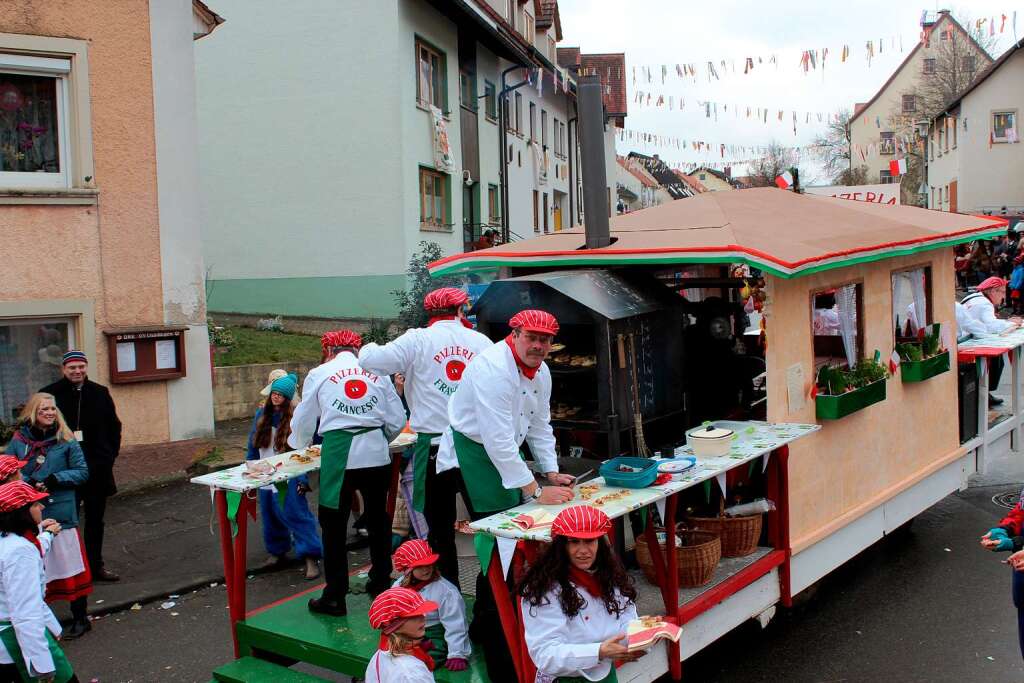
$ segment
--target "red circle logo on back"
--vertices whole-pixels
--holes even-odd
[[[460,381],[463,373],[466,366],[464,362],[459,360],[453,360],[448,362],[445,369],[446,374],[449,380],[456,382]]]
[[[356,379],[350,379],[344,383],[344,391],[346,396],[351,399],[361,399],[367,392],[367,386],[362,380]]]

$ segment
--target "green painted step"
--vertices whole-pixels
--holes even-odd
[[[297,671],[263,660],[252,657],[243,657],[221,667],[213,672],[215,682],[220,683],[313,683],[328,680],[312,675]]]
[[[366,594],[349,594],[347,602],[348,616],[335,617],[311,613],[307,607],[308,600],[320,595],[319,591],[300,594],[253,615],[238,624],[238,636],[242,655],[248,655],[254,649],[305,662],[351,676],[363,677],[370,659],[378,648],[379,632],[370,627],[368,619],[370,600]],[[468,671],[452,672],[442,668],[434,672],[436,680],[443,683],[487,683],[486,669],[482,653],[475,646]],[[471,614],[472,598],[467,598],[467,614]]]

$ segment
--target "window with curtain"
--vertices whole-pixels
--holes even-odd
[[[863,296],[863,288],[861,283],[851,283],[811,294],[811,319],[815,360],[815,368],[825,365],[845,365],[852,368],[864,355],[863,348],[863,336],[860,325]]]
[[[931,290],[931,267],[925,266],[917,268],[899,271],[892,273],[893,319],[894,340],[898,342],[916,341],[919,329],[932,323]]]

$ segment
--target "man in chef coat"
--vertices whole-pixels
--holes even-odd
[[[439,477],[436,472],[436,453],[441,435],[448,426],[448,402],[459,386],[464,371],[476,355],[493,344],[490,339],[473,329],[466,319],[467,294],[459,289],[447,287],[429,292],[424,299],[424,307],[429,316],[428,327],[409,330],[387,345],[367,344],[360,350],[359,361],[363,369],[380,374],[402,373],[405,378],[405,394],[410,410],[410,426],[417,435],[413,461],[414,477],[412,508],[424,514],[429,528],[428,543],[440,557],[439,564],[442,575],[457,587],[459,586],[458,561],[455,544],[456,498],[457,489],[450,476]]]
[[[1005,333],[1020,326],[1019,321],[999,319],[996,314],[997,307],[1003,304],[1005,297],[1005,287],[1008,281],[993,275],[979,283],[975,292],[967,296],[960,302],[967,317],[980,328],[984,328],[988,335],[995,335]],[[1003,400],[992,393],[998,388],[1004,366],[1003,355],[990,359],[989,388],[989,404],[995,406],[1002,404]]]
[[[362,497],[369,536],[371,563],[366,593],[375,596],[390,586],[391,521],[385,511],[391,476],[389,443],[405,426],[404,407],[389,377],[370,372],[359,365],[357,355],[362,344],[360,334],[347,330],[327,332],[321,339],[325,362],[308,373],[303,385],[301,401],[293,413],[289,446],[298,449],[309,444],[317,429],[322,437],[319,503],[318,515],[322,531],[325,586],[321,598],[308,601],[310,611],[338,616],[347,614],[345,599],[348,589],[348,567],[346,545],[348,518],[354,492],[358,490]]]
[[[466,368],[459,389],[448,403],[449,427],[443,435],[437,458],[437,472],[449,472],[463,493],[473,518],[478,519],[529,501],[552,505],[566,502],[572,498],[571,477],[558,473],[555,441],[550,423],[551,375],[544,362],[558,329],[558,322],[551,314],[538,310],[523,310],[510,320],[511,334],[478,354]],[[489,676],[494,681],[509,681],[514,669],[491,589],[482,573],[478,578],[471,637],[483,646]],[[523,459],[520,449],[524,442],[528,444],[534,460],[534,469],[545,476],[545,485],[538,484],[534,473]]]

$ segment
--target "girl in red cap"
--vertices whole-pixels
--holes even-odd
[[[530,655],[538,670],[537,681],[617,681],[613,661],[631,662],[644,654],[639,651],[629,652],[621,642],[626,636],[628,622],[637,618],[636,600],[637,591],[621,563],[614,554],[605,536],[611,525],[610,520],[601,510],[589,505],[577,505],[562,510],[554,519],[551,532],[552,542],[548,549],[528,571],[520,587],[525,638]]]
[[[43,564],[44,550],[60,532],[60,525],[50,519],[42,520],[43,505],[40,501],[48,495],[20,481],[0,485],[0,681],[52,681],[59,683],[77,680],[56,639],[62,630],[53,613],[43,600],[44,573]]]
[[[411,540],[402,544],[395,552],[392,558],[396,571],[404,573],[393,586],[408,588],[416,591],[426,599],[438,605],[437,611],[428,615],[426,619],[426,636],[430,642],[429,653],[436,665],[443,665],[452,672],[466,670],[471,652],[463,598],[457,587],[441,575],[438,565],[439,556],[432,551],[428,543],[422,540]]]
[[[418,646],[425,633],[425,615],[437,609],[438,604],[426,600],[417,592],[408,588],[399,587],[386,590],[376,597],[370,607],[369,620],[371,627],[381,631],[379,649],[370,660],[365,675],[365,683],[433,683],[433,661]]]

